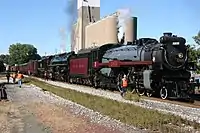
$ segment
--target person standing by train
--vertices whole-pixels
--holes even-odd
[[[18,83],[18,84],[21,89],[22,84],[22,80],[24,77],[22,73],[21,74],[19,70],[17,75]]]
[[[48,72],[46,70],[44,73],[44,77],[47,82],[48,80]]]
[[[17,73],[15,71],[12,75],[13,81],[14,85],[15,84]]]
[[[128,81],[126,77],[126,75],[124,75],[123,79],[122,77],[121,87],[122,91],[121,90],[121,95],[123,98],[127,90],[128,85]]]
[[[10,72],[9,71],[6,73],[7,83],[9,83],[10,76]]]

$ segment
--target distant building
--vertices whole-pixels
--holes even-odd
[[[72,29],[71,41],[72,45],[71,47],[73,51],[77,52],[79,50],[83,48],[85,48],[85,27],[90,23],[92,23],[99,20],[100,18],[100,0],[87,0],[87,2],[85,2],[82,0],[78,0],[77,6],[78,16],[77,22]]]
[[[118,43],[117,32],[118,32],[117,27],[117,16],[114,14],[112,14],[94,23],[87,25],[85,31],[85,47],[87,48],[95,46],[100,46],[106,43]]]
[[[123,35],[124,33],[125,35],[125,44],[132,42],[136,39],[137,39],[137,18],[135,17],[131,17],[127,9],[119,11],[107,16],[100,19],[100,0],[88,0],[88,2],[83,2],[83,0],[78,0],[77,6],[78,16],[77,22],[73,25],[71,36],[71,50],[76,52],[77,54],[77,51],[84,48],[88,48],[97,46],[101,46],[107,43],[112,43],[117,44],[121,39],[120,37],[119,39],[119,34]],[[119,20],[121,23],[121,20],[123,24],[119,24]],[[121,27],[120,33],[119,32],[119,28]]]

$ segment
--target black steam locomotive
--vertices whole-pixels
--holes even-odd
[[[98,83],[101,84],[105,83],[110,86],[114,86],[118,85],[123,75],[126,74],[129,80],[130,87],[137,91],[138,95],[143,95],[146,93],[149,97],[153,94],[159,95],[162,99],[166,99],[167,97],[180,98],[189,98],[190,87],[189,82],[191,75],[189,70],[194,70],[194,65],[192,62],[188,62],[188,46],[185,45],[186,41],[184,38],[175,36],[170,33],[164,33],[164,36],[161,37],[159,43],[157,40],[150,38],[142,38],[129,45],[124,45],[114,48],[112,48],[106,51],[102,58],[102,62],[101,63],[108,66],[100,69],[98,73],[99,77]]]
[[[42,61],[36,61],[27,63],[27,67],[23,66],[17,66],[20,68],[15,68],[26,73],[30,71],[36,75],[43,75],[44,70],[49,71],[51,76],[52,80],[58,80],[66,82],[85,85],[89,85],[98,88],[120,89],[120,83],[123,75],[126,74],[129,82],[129,88],[141,95],[147,94],[147,96],[151,96],[153,94],[157,95],[164,99],[171,97],[178,98],[189,98],[189,93],[191,92],[190,81],[189,81],[191,76],[190,71],[195,70],[194,64],[188,61],[188,46],[185,45],[186,41],[184,38],[175,36],[170,33],[164,33],[159,42],[155,39],[151,38],[141,38],[132,43],[126,45],[122,44],[106,44],[102,46],[93,48],[83,49],[79,50],[77,54],[71,52],[53,56],[46,58]]]

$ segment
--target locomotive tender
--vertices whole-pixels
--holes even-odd
[[[126,74],[129,82],[129,87],[136,91],[139,95],[143,95],[146,93],[149,97],[153,94],[159,95],[163,100],[169,97],[182,98],[189,98],[189,93],[191,89],[189,80],[191,76],[190,74],[190,70],[194,70],[194,64],[188,61],[188,46],[185,45],[186,41],[184,38],[175,36],[170,33],[164,33],[159,42],[155,39],[151,38],[141,38],[137,40],[133,43],[125,45],[123,44],[106,44],[102,46],[88,49],[81,49],[76,55],[73,51],[68,53],[63,54],[58,58],[59,55],[53,56],[50,60],[43,62],[46,63],[44,70],[48,71],[53,75],[57,75],[56,78],[60,76],[59,80],[63,79],[62,80],[66,82],[79,84],[88,85],[92,86],[96,88],[101,87],[101,88],[120,89],[119,83],[125,73]],[[38,70],[35,66],[33,71],[30,67],[24,68],[24,64],[23,67],[26,74],[28,70],[37,75]],[[55,57],[59,63],[52,65],[55,61]],[[34,64],[42,61],[33,61],[30,63]],[[66,55],[64,60],[62,59],[63,55]],[[38,67],[41,65],[33,65]],[[41,70],[40,75],[41,77]]]

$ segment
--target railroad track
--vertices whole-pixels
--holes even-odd
[[[167,103],[178,105],[185,106],[185,107],[200,108],[200,94],[198,95],[193,96],[194,100],[195,98],[194,103],[185,102],[185,101],[169,100],[168,99],[164,100],[159,98],[153,97],[141,96],[140,99],[146,100],[150,100],[155,101]],[[93,87],[82,85],[74,84],[70,84],[66,83],[67,86],[67,84],[69,85],[73,85],[75,87],[82,87],[86,88],[85,87],[90,89],[94,89]],[[110,93],[119,94],[119,91],[112,91],[104,89],[99,88],[99,90],[105,91]],[[39,79],[40,80],[44,80],[43,78],[35,77],[31,76],[31,78]],[[65,82],[57,81],[52,81],[55,82],[59,83],[63,83]]]

